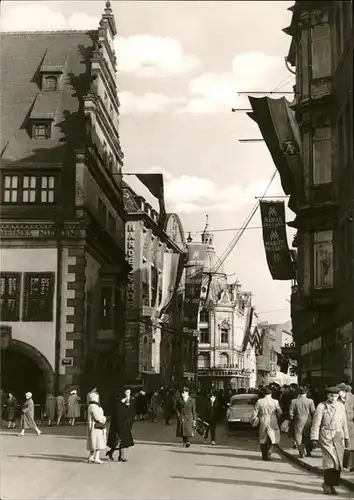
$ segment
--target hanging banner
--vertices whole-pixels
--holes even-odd
[[[162,174],[141,174],[137,173],[136,176],[149,190],[153,196],[157,197],[159,204],[159,215],[158,226],[161,231],[165,229],[166,215],[164,195],[164,182]]]
[[[276,280],[288,280],[295,279],[295,271],[288,245],[286,233],[285,210],[285,205],[283,201],[260,201],[260,207],[263,232],[263,239],[268,266],[273,279]]]
[[[291,210],[296,211],[298,198],[301,188],[301,181],[302,163],[301,150],[302,146],[300,130],[295,117],[295,112],[291,109],[290,104],[284,97],[277,99],[268,98],[268,97],[257,98],[249,96],[250,104],[252,108],[252,112],[248,114],[258,125],[263,138],[273,159],[275,165],[280,175],[281,183],[285,193],[290,196],[288,205]]]
[[[162,290],[162,294],[160,304],[158,304],[158,317],[161,317],[162,315],[167,309],[171,303],[177,292],[185,265],[186,255],[184,254],[169,253],[165,252],[163,256]]]
[[[185,300],[184,305],[184,320],[183,324],[185,329],[196,330],[198,325],[198,316],[202,283],[203,277],[204,261],[205,263],[207,245],[200,243],[190,243],[188,246],[188,260],[186,268]]]

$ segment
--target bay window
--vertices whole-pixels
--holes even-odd
[[[330,76],[331,74],[331,59],[330,55],[331,51],[330,38],[330,28],[329,24],[319,24],[311,27],[311,67],[312,79],[318,79]]]
[[[333,286],[333,230],[325,230],[323,231],[315,231],[313,237],[313,263],[314,267],[313,280],[314,289],[329,288]]]
[[[314,130],[313,138],[312,173],[312,180],[314,185],[330,183],[332,179],[332,162],[331,127],[323,127]]]

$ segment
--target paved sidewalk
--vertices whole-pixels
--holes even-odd
[[[292,448],[293,444],[293,440],[286,435],[282,433],[281,441],[279,446],[279,450],[285,457],[298,464],[304,468],[312,472],[315,472],[322,475],[323,470],[322,463],[322,457],[321,452],[318,448],[312,452],[312,457],[308,457],[300,458],[299,455],[298,450]],[[354,491],[354,472],[343,472],[341,475],[341,480],[342,484],[352,491]]]

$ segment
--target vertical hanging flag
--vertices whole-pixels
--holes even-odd
[[[203,272],[207,246],[206,244],[198,243],[190,243],[188,246],[188,260],[186,268],[185,298],[184,307],[184,327],[185,327],[191,330],[196,330],[198,326],[198,317],[201,291],[203,276]]]
[[[162,290],[162,294],[160,304],[158,305],[159,313],[159,318],[166,311],[177,293],[184,268],[186,260],[186,254],[182,253],[183,254],[169,253],[165,252],[163,256]]]
[[[264,246],[269,269],[273,279],[278,280],[288,280],[295,279],[295,272],[294,265],[292,261],[287,241],[285,219],[285,205],[283,201],[266,201],[262,200],[260,204],[261,217],[262,221],[263,235]]]
[[[153,196],[157,197],[159,204],[159,218],[158,225],[160,231],[164,230],[165,226],[166,216],[165,204],[164,195],[164,189],[163,174],[138,174],[137,172],[136,176],[149,190]]]
[[[295,112],[291,109],[290,104],[283,96],[281,99],[274,99],[266,97],[256,98],[248,96],[252,108],[252,112],[247,114],[258,124],[261,133],[280,175],[281,183],[285,193],[291,196],[288,205],[294,212],[296,210],[301,188],[302,158],[301,153],[302,146],[300,130],[295,117]]]

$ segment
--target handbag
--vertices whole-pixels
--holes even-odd
[[[94,427],[96,429],[102,430],[106,428],[106,425],[96,421],[95,420]]]
[[[344,469],[348,469],[349,468],[350,456],[350,451],[349,449],[345,449],[344,451],[343,462],[343,467]]]

